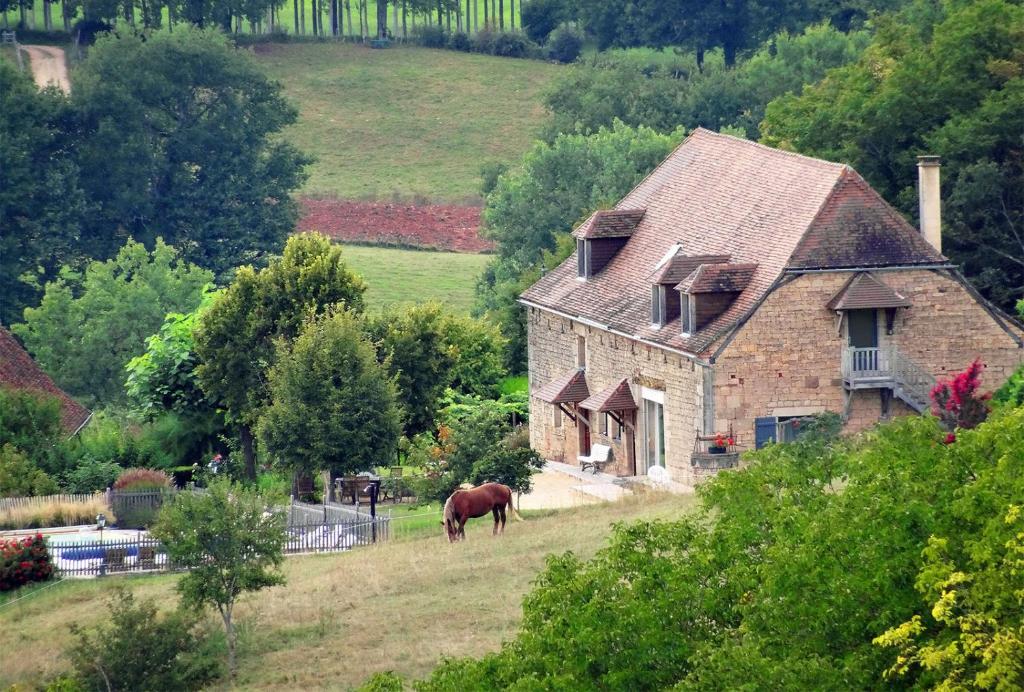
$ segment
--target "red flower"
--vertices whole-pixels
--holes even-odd
[[[944,440],[944,444],[952,444],[957,439],[954,433],[950,432],[945,436]]]

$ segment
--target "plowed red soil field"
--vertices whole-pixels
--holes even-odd
[[[338,241],[343,241],[427,248],[459,252],[478,253],[493,250],[493,243],[479,236],[481,209],[477,207],[450,205],[413,205],[383,202],[366,202],[331,199],[305,199],[300,200],[302,213],[298,226],[299,231],[319,231]]]

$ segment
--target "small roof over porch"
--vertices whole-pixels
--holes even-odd
[[[554,404],[570,403],[574,404],[585,400],[590,396],[583,369],[577,369],[548,383],[536,391],[535,396],[543,401]]]
[[[840,291],[828,302],[827,307],[835,311],[866,309],[875,309],[886,308],[890,309],[911,307],[911,302],[901,295],[877,279],[869,273],[864,272],[854,275]]]
[[[624,378],[617,383],[587,398],[579,403],[580,407],[591,411],[600,412],[636,410],[638,407],[633,398],[629,385],[628,380]]]

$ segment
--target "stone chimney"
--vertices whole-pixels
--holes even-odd
[[[941,223],[940,172],[940,160],[938,156],[930,155],[920,155],[918,159],[918,173],[920,230],[925,239],[940,253],[942,252]]]

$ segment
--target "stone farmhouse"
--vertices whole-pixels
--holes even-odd
[[[599,444],[612,450],[604,470],[622,476],[654,474],[691,486],[709,473],[738,464],[738,451],[791,437],[801,417],[824,411],[838,412],[851,432],[893,416],[926,410],[935,379],[965,368],[976,357],[986,364],[984,386],[997,388],[1023,360],[1021,326],[982,299],[941,252],[938,157],[918,159],[922,230],[915,229],[849,167],[698,129],[612,210],[598,211],[575,230],[577,252],[523,293],[519,301],[527,308],[531,443],[545,458],[575,463]]]

